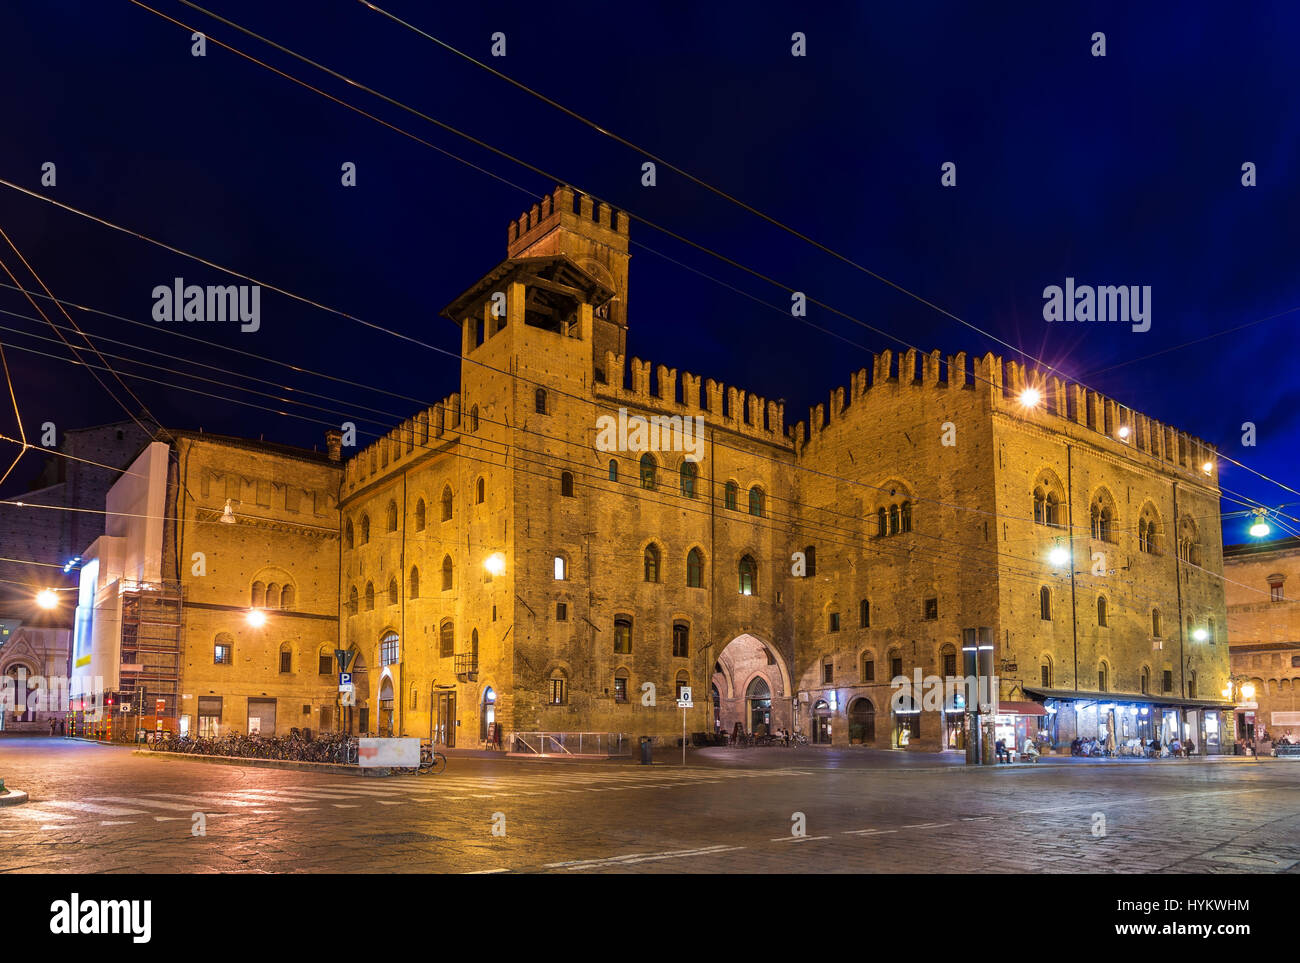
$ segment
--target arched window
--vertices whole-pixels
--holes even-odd
[[[1051,592],[1049,587],[1045,586],[1040,588],[1039,598],[1040,600],[1040,619],[1046,621],[1050,621],[1052,617],[1051,610]]]
[[[868,600],[864,599],[860,601],[860,628],[870,628],[870,604]]]
[[[561,475],[561,495],[564,497],[574,497],[574,478],[572,473],[568,471],[564,471]]]
[[[345,547],[349,550],[354,549],[354,528],[352,520],[348,518],[345,524]]]
[[[289,641],[281,644],[279,651],[279,671],[282,675],[293,671],[292,666],[292,647]]]
[[[1108,691],[1108,664],[1103,660],[1099,665],[1098,670],[1098,691],[1103,692]]]
[[[765,496],[763,490],[756,485],[749,490],[749,515],[761,517],[765,514]]]
[[[251,589],[250,602],[250,606],[255,609],[260,609],[265,607],[266,603],[266,591],[265,584],[260,581],[253,581]]]
[[[1150,668],[1144,665],[1140,671],[1140,692],[1143,694],[1148,694],[1150,685]]]
[[[850,704],[848,712],[850,735],[850,743],[855,741],[868,745],[875,743],[875,708],[869,698],[859,697]]]
[[[441,504],[442,508],[441,517],[443,521],[451,520],[453,513],[453,494],[449,485],[444,487],[441,500]]]
[[[374,611],[375,592],[373,582],[367,582],[365,590],[365,611]]]
[[[567,678],[562,670],[557,668],[550,673],[549,682],[550,688],[548,701],[549,705],[567,705]]]
[[[912,507],[910,501],[904,501],[901,506],[900,530],[904,533],[912,532]]]
[[[630,616],[617,616],[614,621],[614,654],[631,654],[632,642],[632,620]]]
[[[675,680],[675,699],[681,700],[683,689],[690,687],[690,678],[689,673],[685,670],[680,670],[676,673]]]
[[[1053,664],[1050,656],[1044,656],[1040,666],[1040,682],[1043,688],[1051,688],[1053,680]]]
[[[887,525],[887,513],[885,507],[880,507],[877,512],[877,536],[882,537],[888,534]]]
[[[380,642],[380,660],[382,665],[386,666],[395,664],[400,661],[399,646],[399,635],[395,632],[389,631],[382,636]]]
[[[747,554],[740,559],[738,566],[739,586],[739,594],[743,595],[752,596],[757,594],[757,566],[755,560]]]
[[[616,459],[610,459],[608,463],[608,480],[612,482],[618,482],[618,467]]]
[[[215,635],[214,646],[214,664],[221,665],[233,665],[233,647],[234,643],[233,636],[226,632],[220,632]]]
[[[654,458],[648,453],[642,455],[639,465],[640,473],[640,487],[644,489],[651,490],[655,489],[656,483],[657,464]]]
[[[684,621],[674,621],[672,629],[672,635],[673,657],[680,658],[689,658],[689,624]]]
[[[644,582],[658,582],[659,578],[661,555],[660,550],[655,544],[651,543],[644,549]]]
[[[394,532],[398,530],[398,509],[395,501],[390,500],[387,509],[387,531]]]
[[[334,674],[334,657],[333,652],[329,645],[322,645],[318,652],[318,674],[321,675],[329,676]]]
[[[726,483],[724,490],[724,508],[730,510],[738,510],[738,484],[732,480]]]
[[[479,426],[479,410],[477,405],[473,405],[470,411],[469,418],[469,433],[477,433]]]
[[[816,550],[814,545],[809,545],[804,548],[805,564],[805,577],[815,577],[816,573]]]
[[[281,590],[279,603],[280,609],[288,610],[292,608],[295,600],[295,594],[293,585],[285,584]]]
[[[1214,619],[1208,619],[1206,628],[1207,636],[1207,641],[1211,644],[1216,644],[1217,640],[1216,633],[1216,625]]]
[[[471,653],[476,663],[479,652],[479,634],[476,628],[471,631]]]
[[[704,558],[700,549],[693,548],[688,552],[687,561],[687,587],[703,588]]]
[[[1046,494],[1042,487],[1036,487],[1033,493],[1033,515],[1035,524],[1047,524],[1046,519]]]
[[[439,630],[439,657],[444,658],[448,658],[454,656],[454,622],[449,619],[440,623]]]
[[[445,555],[442,564],[442,590],[447,591],[453,589],[453,563],[450,555]]]
[[[1061,517],[1060,502],[1056,493],[1053,492],[1046,495],[1045,524],[1055,527],[1059,527],[1062,523]]]
[[[390,605],[397,605],[399,601],[399,588],[395,577],[390,577],[390,581],[388,587],[388,600]]]
[[[1154,638],[1162,638],[1162,618],[1159,609],[1152,608],[1151,618],[1152,634]]]
[[[535,412],[541,414],[547,414],[547,393],[545,389],[538,387],[535,391]]]
[[[889,511],[889,531],[890,535],[898,534],[900,530],[900,513],[897,505],[891,505]]]
[[[684,460],[680,470],[680,482],[681,494],[686,497],[694,498],[696,493],[696,484],[698,473],[698,466],[694,461]]]
[[[368,544],[370,535],[370,521],[368,515],[363,513],[360,519],[360,540],[361,544]]]
[[[1091,534],[1093,538],[1108,542],[1113,542],[1113,530],[1115,514],[1114,504],[1109,492],[1103,489],[1094,498],[1090,506],[1090,514]]]
[[[409,706],[411,710],[417,710],[418,706],[418,690],[416,685],[413,682],[410,687]]]
[[[348,615],[357,615],[359,599],[357,588],[353,585],[350,589],[348,601]]]
[[[485,500],[485,478],[479,477],[476,483],[476,504],[482,504]]]
[[[554,566],[553,568],[555,580],[567,580],[567,559],[562,555],[556,555],[554,558]]]
[[[412,566],[410,574],[410,582],[409,597],[415,599],[419,599],[419,572],[418,567]]]
[[[1103,596],[1099,596],[1097,600],[1097,623],[1099,627],[1108,627],[1108,606],[1107,599]]]
[[[275,582],[269,582],[266,587],[265,598],[265,608],[274,608],[278,603],[280,595],[280,585]]]
[[[426,524],[426,505],[423,498],[419,498],[416,503],[415,512],[414,527],[416,531],[424,531]]]

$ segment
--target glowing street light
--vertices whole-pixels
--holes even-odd
[[[1037,388],[1030,387],[1023,389],[1019,396],[1019,401],[1022,406],[1028,408],[1032,408],[1038,406],[1042,400],[1042,394]]]
[[[1208,631],[1204,628],[1198,628],[1193,633],[1193,638],[1199,642],[1205,642],[1208,638]]]
[[[36,603],[41,609],[51,610],[57,607],[58,603],[58,597],[56,592],[52,589],[47,588],[39,591],[36,596]]]
[[[504,573],[506,565],[504,555],[498,552],[487,557],[484,562],[484,569],[493,577],[498,576]]]
[[[1255,519],[1249,530],[1251,536],[1259,538],[1267,536],[1272,531],[1266,520],[1266,513],[1264,509],[1259,509],[1254,512]]]
[[[1214,462],[1208,461],[1203,464],[1202,468],[1203,472],[1207,475],[1212,475],[1214,467]]]
[[[1248,702],[1254,699],[1256,692],[1254,685],[1251,683],[1244,683],[1241,688],[1241,693],[1243,700]]]
[[[1127,441],[1131,433],[1129,426],[1120,426],[1117,432],[1118,438],[1122,441]]]
[[[1070,553],[1068,549],[1061,545],[1057,545],[1050,550],[1048,557],[1050,563],[1054,566],[1059,568],[1068,564],[1070,560]]]
[[[247,623],[254,628],[259,628],[265,625],[267,620],[266,613],[260,609],[254,608],[249,610],[246,616]]]

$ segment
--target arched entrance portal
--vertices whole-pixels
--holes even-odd
[[[770,689],[765,679],[761,676],[757,676],[750,683],[747,689],[746,695],[749,723],[748,730],[756,734],[768,734],[771,730],[772,699]]]
[[[390,677],[386,676],[381,680],[379,695],[379,717],[377,721],[380,737],[389,737],[393,736],[394,714],[394,690],[392,681]]]
[[[784,659],[772,645],[752,635],[741,634],[722,647],[714,664],[710,690],[714,697],[716,728],[733,734],[738,726],[744,733],[775,732],[784,728],[795,729],[789,673]]]

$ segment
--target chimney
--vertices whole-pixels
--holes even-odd
[[[337,429],[328,429],[325,434],[328,456],[331,462],[341,462],[341,452],[343,433]]]

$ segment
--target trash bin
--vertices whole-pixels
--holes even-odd
[[[641,765],[652,765],[652,749],[653,741],[651,737],[641,736],[640,741]]]

